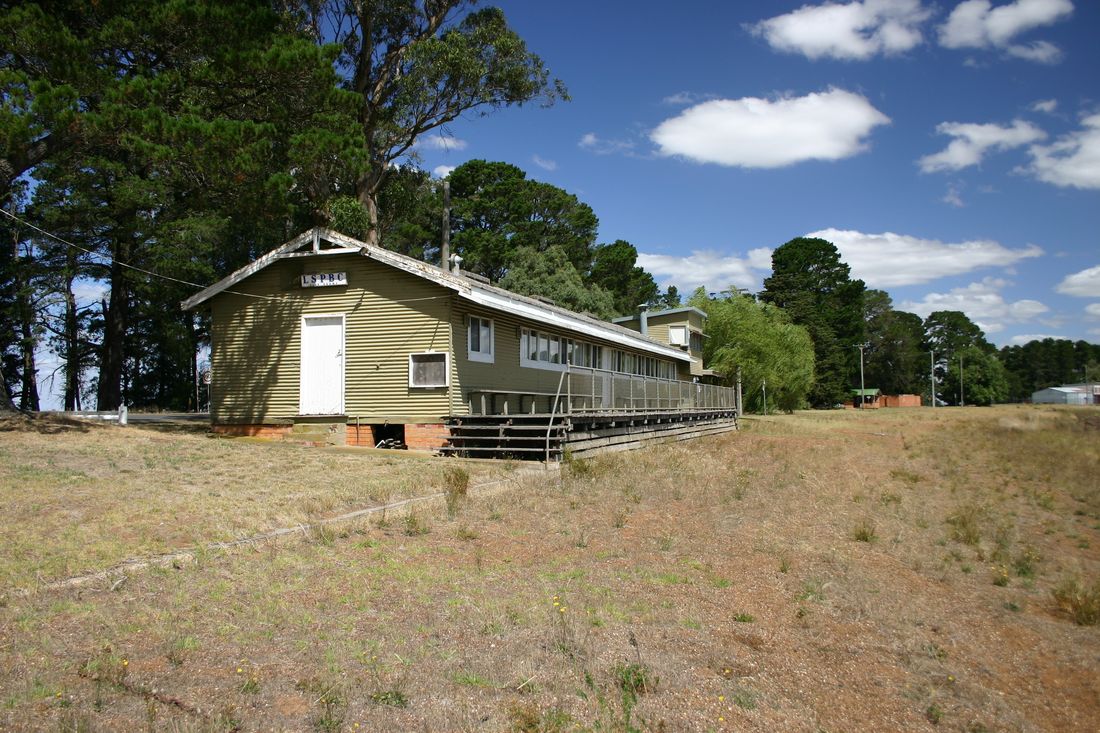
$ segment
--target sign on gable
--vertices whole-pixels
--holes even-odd
[[[301,275],[301,286],[305,288],[312,287],[339,286],[347,285],[346,272],[337,272],[335,273],[310,273]]]

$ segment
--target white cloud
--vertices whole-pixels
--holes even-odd
[[[110,290],[109,286],[105,282],[101,281],[84,279],[74,280],[73,289],[73,294],[78,304],[98,303],[108,297]]]
[[[830,58],[849,60],[865,60],[879,54],[891,55],[908,51],[923,42],[920,27],[932,14],[917,0],[857,0],[844,4],[829,2],[820,5],[806,5],[789,13],[763,20],[746,28],[754,35],[763,37],[772,48],[781,51],[801,54],[811,59]]]
[[[836,245],[844,261],[850,265],[853,276],[862,279],[872,288],[884,288],[925,283],[942,277],[958,275],[988,267],[1008,267],[1022,260],[1040,256],[1044,250],[1032,244],[1022,249],[1010,249],[992,240],[979,240],[951,243],[888,232],[876,234],[830,228],[805,235],[825,239]]]
[[[1086,189],[1100,189],[1100,114],[1094,114],[1082,119],[1082,129],[1063,136],[1049,145],[1032,145],[1029,150],[1033,162],[1024,170],[1040,180],[1059,186]]]
[[[716,98],[717,95],[709,93],[698,93],[687,91],[682,91],[666,97],[662,99],[662,103],[667,105],[680,106],[695,104],[699,102],[706,101]]]
[[[1088,305],[1084,308],[1087,317],[1091,319],[1100,319],[1100,303],[1093,303]]]
[[[638,254],[638,265],[652,273],[663,284],[674,284],[683,291],[689,291],[701,285],[711,291],[718,291],[732,286],[744,288],[758,288],[761,282],[760,272],[771,268],[771,250],[766,247],[750,250],[744,258],[724,255],[712,250],[696,250],[686,257],[642,253]]]
[[[463,150],[467,148],[468,144],[465,140],[445,135],[428,135],[418,139],[416,145],[421,148],[427,149],[447,151],[458,150]]]
[[[955,184],[949,184],[947,191],[941,201],[957,208],[962,208],[966,205],[961,196],[961,189],[959,185]]]
[[[966,0],[955,7],[948,19],[939,29],[939,39],[942,46],[954,49],[974,48],[979,49],[995,48],[1015,57],[1042,63],[1055,63],[1061,58],[1061,50],[1052,43],[1041,41],[1023,44],[1013,42],[1018,35],[1039,27],[1050,25],[1067,18],[1072,14],[1074,7],[1070,0],[1017,0],[994,8],[989,0]]]
[[[440,165],[433,169],[433,173],[439,178],[441,179],[445,178],[450,175],[450,173],[456,169],[456,166]]]
[[[938,124],[936,132],[954,138],[945,149],[938,153],[922,157],[918,161],[921,171],[927,173],[950,170],[956,170],[979,164],[987,150],[1005,150],[1029,144],[1045,138],[1046,134],[1036,126],[1021,120],[1014,120],[1011,126],[1003,126],[991,123],[987,124],[946,122]]]
[[[1029,322],[1050,309],[1039,301],[1027,299],[1008,302],[999,291],[1009,284],[1002,279],[986,278],[980,282],[972,283],[964,287],[955,288],[946,293],[929,293],[921,301],[909,301],[902,303],[898,309],[915,313],[925,318],[934,311],[948,310],[962,311],[989,335],[1001,331],[1009,324]]]
[[[1009,343],[1016,345],[1023,345],[1032,341],[1039,341],[1050,338],[1051,339],[1060,339],[1065,338],[1062,336],[1047,334],[1020,334],[1010,338]]]
[[[1057,110],[1058,103],[1056,99],[1048,99],[1046,100],[1039,100],[1033,103],[1029,108],[1031,111],[1052,114]]]
[[[594,133],[590,132],[582,136],[577,145],[581,148],[599,155],[604,155],[616,153],[627,152],[634,148],[634,143],[626,140],[608,139],[601,138]]]
[[[854,155],[866,149],[865,139],[876,126],[889,123],[890,119],[873,107],[864,96],[831,87],[825,92],[798,97],[722,99],[703,103],[687,109],[677,116],[664,121],[650,135],[664,156],[682,156],[696,162],[751,168],[776,168],[810,160],[837,160]]]
[[[532,158],[533,163],[544,170],[553,171],[558,168],[556,161],[549,159],[545,159],[535,153]]]
[[[1100,264],[1065,277],[1056,287],[1058,293],[1082,297],[1100,297]]]

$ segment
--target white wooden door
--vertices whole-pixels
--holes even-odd
[[[344,412],[344,318],[341,314],[320,316],[304,316],[302,321],[300,392],[300,415],[338,415]]]

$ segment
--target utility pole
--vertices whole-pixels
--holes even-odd
[[[441,266],[444,271],[450,271],[450,191],[449,180],[443,180],[443,207],[442,230],[441,259]]]
[[[739,418],[743,416],[742,407],[742,376],[741,367],[738,365],[736,373],[736,406],[737,414]]]
[[[763,404],[763,413],[766,417],[767,413],[766,387],[766,379],[763,379],[762,382]]]
[[[864,350],[867,344],[860,344],[856,347],[860,349],[860,410],[865,409],[865,399],[864,366]]]
[[[934,369],[935,365],[934,355],[934,351],[930,351],[930,379],[931,397],[930,402],[932,407],[936,408],[935,381]]]

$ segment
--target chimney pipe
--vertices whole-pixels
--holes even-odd
[[[645,303],[640,305],[639,320],[639,332],[643,335],[648,335],[648,310],[649,304]]]

